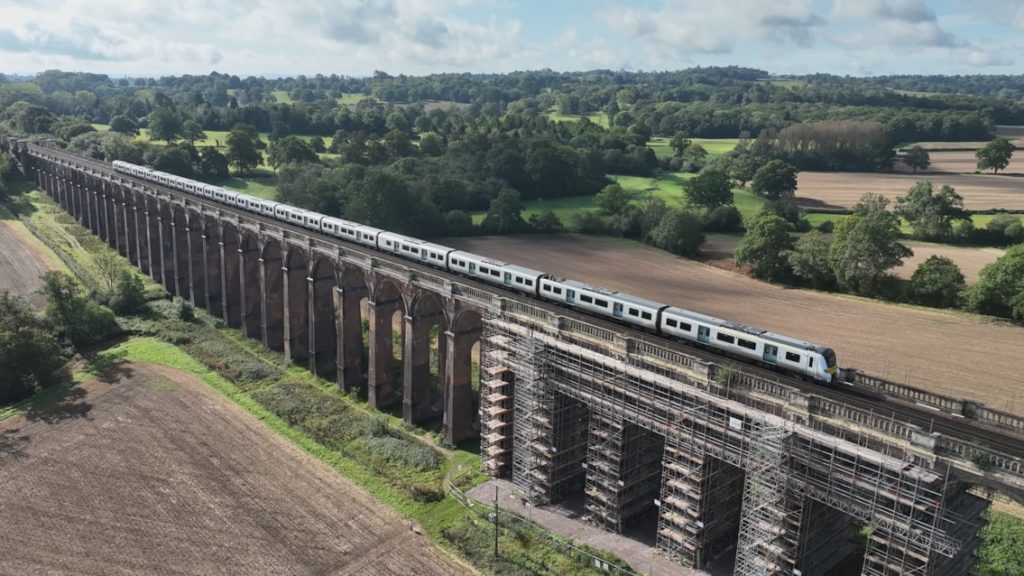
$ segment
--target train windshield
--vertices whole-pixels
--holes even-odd
[[[824,358],[828,367],[836,367],[836,356],[833,350],[829,348],[826,348],[823,353]]]

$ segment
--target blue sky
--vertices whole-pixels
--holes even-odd
[[[332,0],[177,0],[173,3],[141,0],[0,0],[0,73],[29,73],[52,68],[124,75],[204,74],[213,70],[240,75],[370,74],[375,70],[411,74],[438,72],[504,72],[527,69],[581,70],[599,68],[638,70],[677,69],[700,65],[741,65],[761,68],[777,74],[822,72],[857,75],[907,73],[973,74],[986,73],[1020,74],[1024,65],[1024,0],[545,0]]]

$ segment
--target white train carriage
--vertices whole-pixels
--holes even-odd
[[[731,322],[679,308],[669,307],[663,311],[659,328],[662,334],[708,346],[761,363],[779,367],[791,372],[801,373],[820,381],[830,382],[838,373],[834,352],[829,348],[815,345],[745,325]]]
[[[358,242],[358,231],[361,226],[360,224],[343,219],[325,216],[321,223],[321,228],[323,233],[352,242]]]
[[[360,244],[374,248],[378,248],[378,236],[386,231],[366,225],[361,225],[357,228],[355,241]]]
[[[380,250],[396,254],[410,260],[416,260],[441,269],[447,269],[447,255],[455,249],[443,245],[435,244],[419,239],[385,231],[380,233],[377,240],[377,245]]]
[[[506,287],[521,292],[536,296],[542,278],[547,277],[546,273],[528,268],[488,258],[468,252],[455,250],[448,254],[447,266],[449,271],[472,277],[492,284]]]
[[[657,331],[659,323],[659,314],[667,305],[626,294],[576,281],[552,277],[547,277],[541,280],[539,293],[540,297],[621,321],[652,331]]]

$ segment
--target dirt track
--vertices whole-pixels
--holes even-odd
[[[0,422],[0,574],[396,574],[446,575],[464,572],[441,554],[425,536],[415,535],[397,515],[319,461],[315,461],[189,374],[151,365],[128,365],[106,381],[94,381],[73,389],[61,404]]]
[[[34,307],[41,308],[45,303],[45,298],[36,292],[43,285],[40,278],[46,271],[60,269],[60,264],[20,222],[0,219],[0,290],[9,290],[13,293],[25,296]]]
[[[975,398],[995,408],[1024,413],[1024,386],[1020,370],[1020,351],[1024,349],[1024,328],[972,315],[884,304],[866,300],[769,285],[738,274],[677,257],[649,247],[613,239],[591,238],[566,235],[453,239],[443,241],[449,245],[672,304],[812,341],[832,344],[842,365],[857,367],[873,374],[953,396]]]
[[[911,174],[893,173],[889,174],[825,172],[801,172],[798,176],[797,203],[805,208],[834,207],[850,208],[854,206],[866,192],[872,192],[885,195],[893,202],[919,181],[931,181],[935,186],[950,185],[964,198],[965,207],[970,210],[1003,209],[1014,211],[1024,211],[1024,177],[983,174]]]

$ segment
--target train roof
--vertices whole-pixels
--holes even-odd
[[[675,307],[669,307],[665,313],[670,313],[717,327],[721,327],[755,336],[768,341],[796,348],[814,350],[824,349],[825,347],[774,333],[748,325],[732,322],[695,312]]]
[[[584,290],[603,295],[615,300],[649,308],[658,309],[667,307],[667,305],[628,294],[574,280],[556,278],[552,279],[565,286],[580,290]]]

